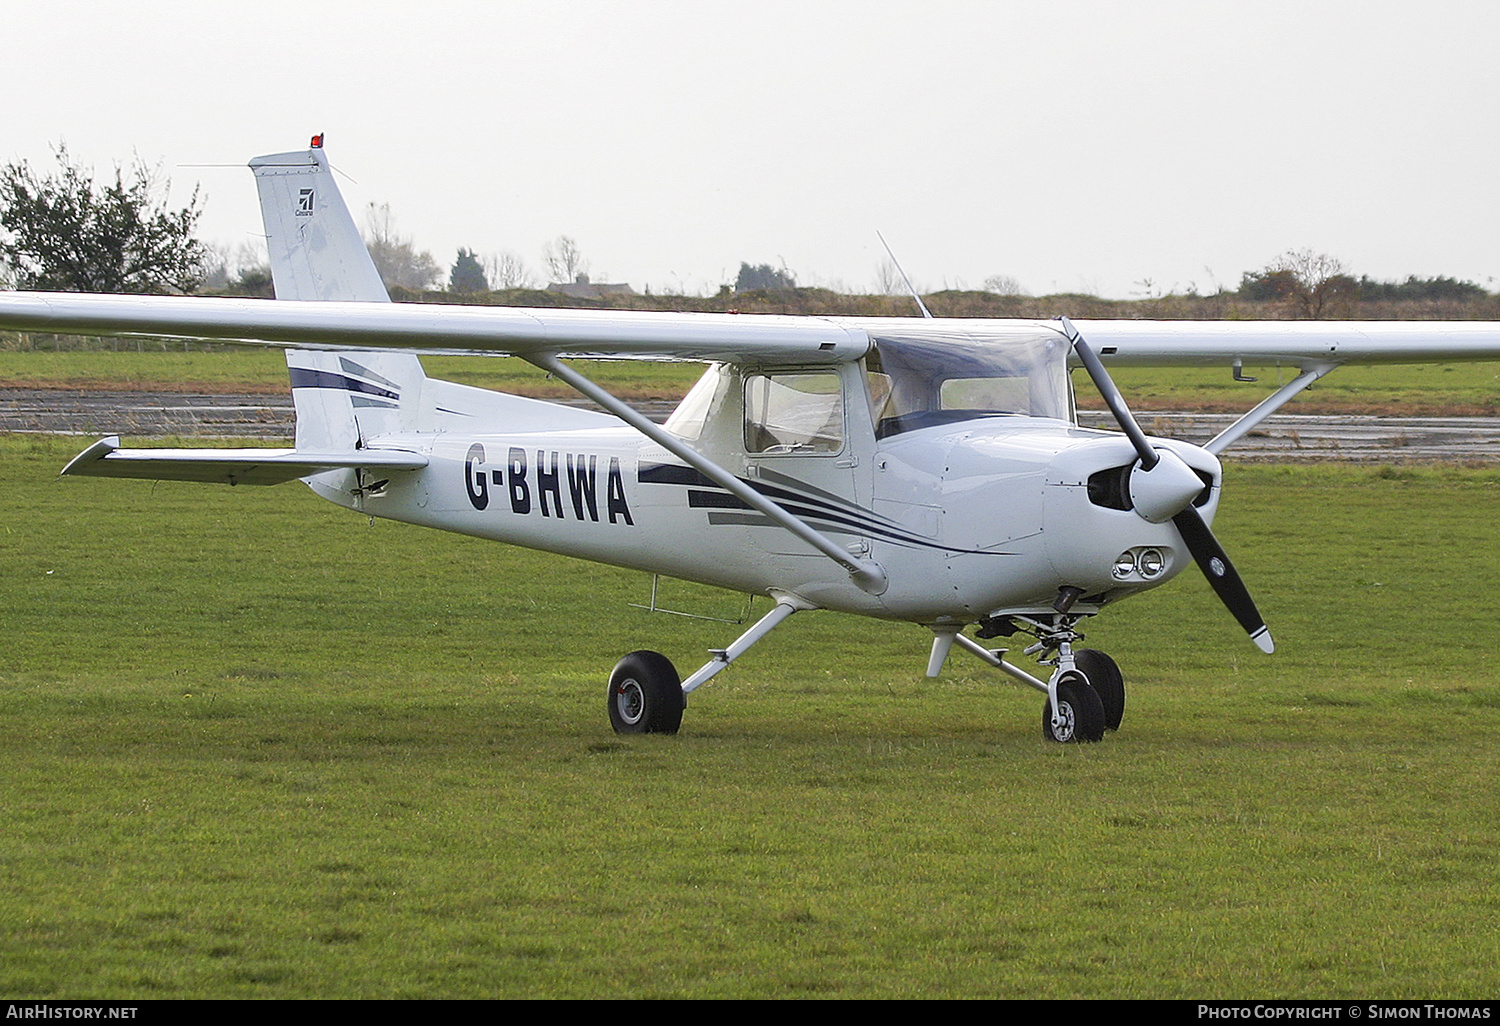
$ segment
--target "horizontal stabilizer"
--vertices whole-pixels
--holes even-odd
[[[99,440],[75,458],[60,472],[64,475],[262,485],[277,484],[336,469],[415,470],[427,466],[428,458],[414,452],[400,450],[364,449],[345,452],[319,452],[282,448],[202,449],[120,449],[118,435]]]

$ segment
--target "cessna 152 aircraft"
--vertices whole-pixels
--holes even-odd
[[[1093,741],[1119,726],[1126,695],[1120,668],[1104,653],[1078,647],[1081,623],[1114,602],[1167,582],[1194,561],[1255,644],[1270,653],[1272,637],[1210,525],[1219,504],[1222,472],[1218,454],[1313,381],[1349,361],[1442,362],[1500,358],[1500,324],[1481,323],[1026,321],[713,315],[390,304],[315,137],[311,149],[254,158],[278,300],[0,293],[0,329],[231,340],[285,347],[297,417],[294,449],[128,449],[106,437],[69,462],[63,474],[257,484],[302,480],[325,499],[359,512],[772,597],[772,610],[683,681],[668,658],[646,650],[625,655],[608,679],[608,716],[619,733],[677,732],[687,697],[799,610],[826,609],[924,625],[934,636],[926,673],[936,677],[954,644],[1044,694],[1043,734],[1056,742]],[[1106,364],[1291,365],[1300,373],[1204,447],[1144,435],[1108,375]],[[563,361],[580,356],[705,361],[709,367],[664,425],[655,424]],[[514,354],[571,385],[608,412],[593,412],[426,378],[416,353]],[[1075,419],[1069,369],[1076,361],[1104,395],[1122,432],[1081,429]],[[1035,675],[979,642],[1020,633],[1036,640],[1025,651],[1048,669]]]

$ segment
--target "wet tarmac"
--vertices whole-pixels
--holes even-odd
[[[293,433],[293,409],[290,395],[177,394],[119,391],[0,389],[0,431],[75,434],[94,437],[117,434],[127,438],[170,436],[236,439],[247,442],[285,442]],[[1283,413],[1271,417],[1225,453],[1244,460],[1280,458],[1377,462],[1457,461],[1500,462],[1500,418],[1465,417],[1313,416]],[[1146,433],[1204,444],[1236,419],[1234,415],[1135,411]],[[1110,428],[1113,422],[1105,411],[1080,411],[1080,421],[1087,426]],[[658,401],[640,406],[654,420],[664,420],[674,404]]]

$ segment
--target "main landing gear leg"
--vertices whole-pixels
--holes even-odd
[[[712,650],[712,659],[685,681],[680,681],[676,669],[665,656],[649,651],[632,652],[620,661],[610,679],[608,705],[611,722],[617,733],[677,733],[688,694],[697,689],[743,654],[793,613],[816,607],[791,595],[775,594],[777,605],[725,649]]]

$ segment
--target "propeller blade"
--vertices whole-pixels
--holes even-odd
[[[1135,447],[1144,470],[1149,471],[1155,467],[1159,457],[1126,405],[1124,398],[1115,385],[1101,362],[1069,319],[1062,316],[1061,321],[1066,336],[1077,353],[1087,372],[1123,431]]]
[[[1243,581],[1227,555],[1195,507],[1189,505],[1171,519],[1215,592],[1257,646],[1268,654],[1274,652],[1274,642]]]
[[[1274,642],[1246,587],[1228,556],[1194,506],[1189,504],[1170,518],[1215,592],[1258,647],[1268,654],[1274,651]],[[1102,363],[1067,317],[1061,319],[1065,334],[1116,420],[1137,451],[1142,469],[1149,472],[1157,465],[1161,458],[1137,423]]]

